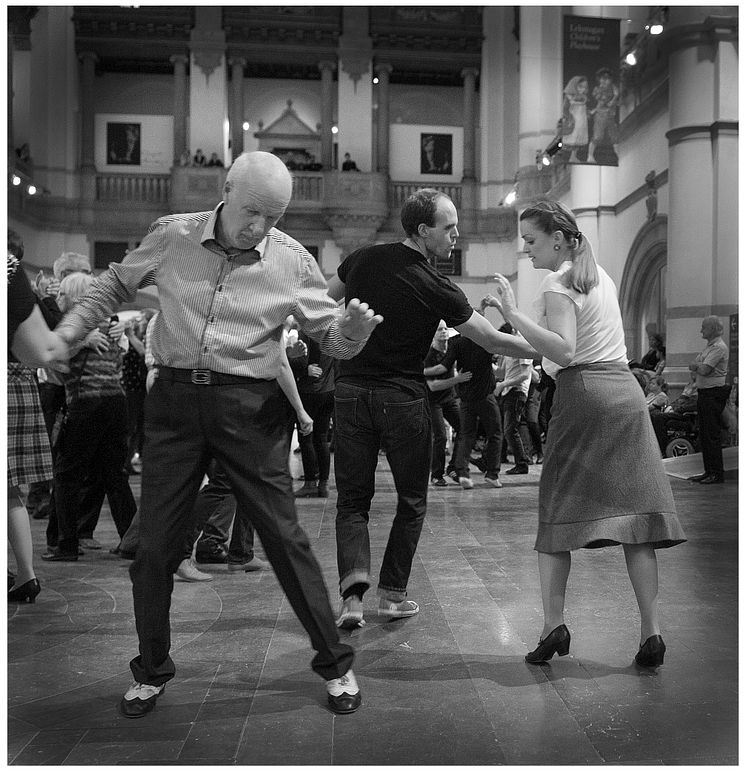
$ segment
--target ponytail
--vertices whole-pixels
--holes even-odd
[[[567,286],[583,294],[587,294],[599,281],[595,258],[592,247],[582,233],[576,232],[570,239],[570,247],[573,252],[572,266],[569,271],[565,273],[564,280]]]

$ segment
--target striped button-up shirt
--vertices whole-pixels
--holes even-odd
[[[288,315],[293,315],[307,334],[318,341],[324,351],[334,358],[347,359],[361,351],[367,340],[353,342],[344,337],[338,327],[340,311],[335,301],[327,295],[327,284],[313,256],[296,241],[274,227],[254,250],[234,252],[224,250],[215,238],[215,225],[222,203],[211,212],[169,215],[155,222],[139,246],[97,278],[86,296],[65,316],[58,329],[80,336],[124,302],[133,302],[137,289],[154,284],[158,290],[160,310],[152,331],[152,350],[155,364],[188,369],[207,369],[227,374],[267,379],[276,378],[283,326]]]

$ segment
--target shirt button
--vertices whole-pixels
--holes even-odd
[[[222,292],[223,288],[223,285],[219,285],[217,288],[218,293],[219,292]]]

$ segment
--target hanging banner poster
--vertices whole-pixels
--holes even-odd
[[[563,63],[562,154],[568,163],[618,166],[617,147],[619,128],[620,23],[618,19],[594,18],[565,15],[563,31]]]

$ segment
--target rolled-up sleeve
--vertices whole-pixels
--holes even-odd
[[[115,312],[122,303],[134,301],[138,289],[154,284],[163,239],[162,228],[154,227],[143,240],[139,246],[128,254],[121,263],[111,263],[108,269],[97,277],[86,294],[65,316],[56,329],[61,334],[69,340],[75,340],[94,328],[103,319]]]

